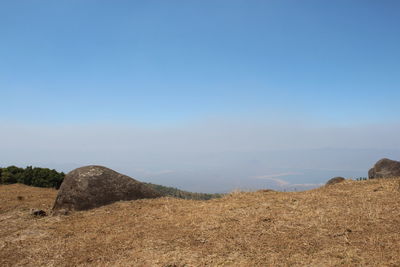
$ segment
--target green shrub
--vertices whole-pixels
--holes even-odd
[[[5,168],[0,168],[0,184],[8,184],[19,183],[38,187],[59,188],[64,178],[65,175],[62,171],[61,173],[47,168],[41,168],[29,166],[25,168],[21,168],[14,166],[10,166]]]

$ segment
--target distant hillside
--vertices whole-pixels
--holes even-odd
[[[184,199],[201,200],[208,200],[221,197],[225,194],[218,194],[198,193],[190,192],[181,190],[173,187],[169,187],[156,184],[148,183],[143,183],[151,187],[157,191],[162,193],[168,196],[173,197]]]

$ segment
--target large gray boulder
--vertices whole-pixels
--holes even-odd
[[[72,210],[86,210],[98,207],[122,200],[133,200],[147,198],[155,198],[163,196],[160,193],[138,181],[103,166],[85,166],[74,170],[68,173],[65,177],[61,185],[53,207],[53,212],[62,211],[61,212]]]
[[[379,178],[383,178],[400,177],[400,162],[385,158],[380,160],[374,165],[374,167],[370,169],[368,173],[369,179]]]
[[[329,180],[328,181],[326,184],[327,185],[331,185],[343,182],[344,180],[345,182],[345,178],[341,177],[336,177],[332,178]]]

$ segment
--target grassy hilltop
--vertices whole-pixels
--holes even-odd
[[[342,265],[365,266],[398,266],[400,262],[400,179],[376,179],[364,181],[346,181],[339,184],[303,192],[271,192],[233,193],[218,199],[200,201],[166,198],[119,202],[89,211],[75,212],[67,216],[32,217],[29,213],[29,208],[51,209],[57,190],[31,187],[18,184],[0,186],[0,266],[28,265],[33,266],[70,266],[74,265],[109,266],[266,266],[323,266]]]

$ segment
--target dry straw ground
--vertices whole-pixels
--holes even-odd
[[[67,216],[53,216],[34,218],[29,213],[30,208],[50,209],[57,191],[18,185],[0,186],[0,266],[28,265],[35,266],[200,266],[331,266],[339,265],[352,266],[400,266],[400,179],[380,179],[356,182],[350,181],[309,191],[288,193],[270,191],[249,193],[233,193],[223,198],[206,201],[196,201],[167,198],[116,203],[89,211],[75,212]]]

